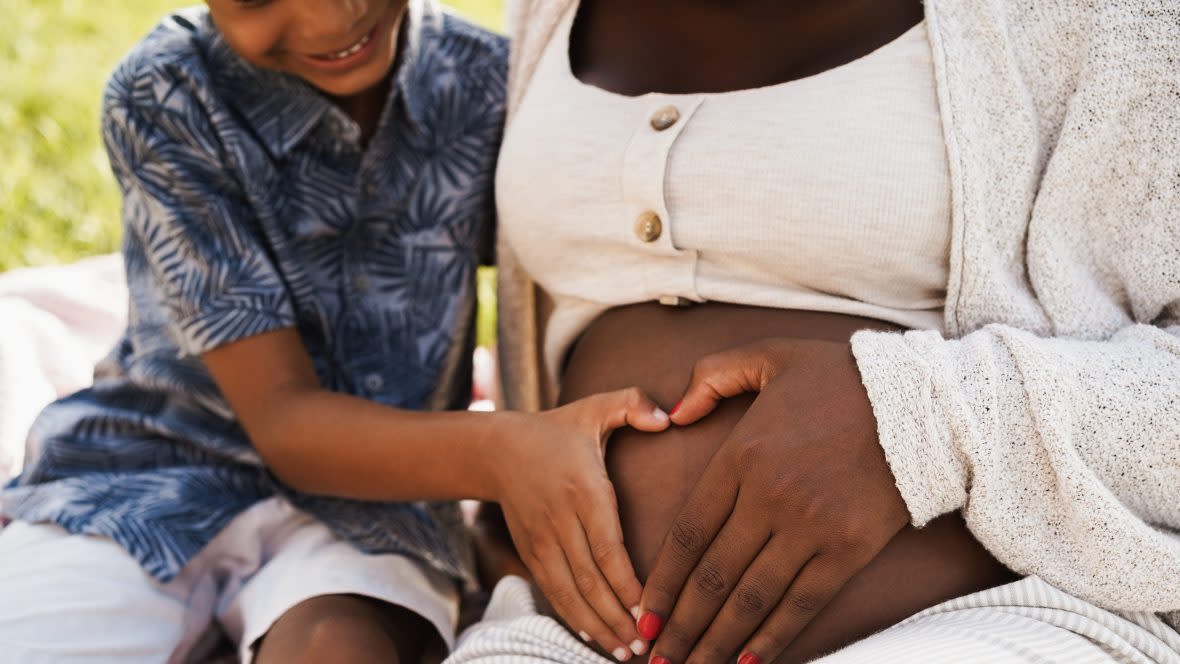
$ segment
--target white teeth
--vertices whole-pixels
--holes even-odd
[[[370,35],[366,35],[356,44],[345,50],[334,53],[329,56],[332,59],[342,59],[355,54],[365,47],[370,40]]]

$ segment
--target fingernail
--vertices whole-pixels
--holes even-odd
[[[660,421],[667,421],[670,416],[661,409],[657,407],[652,412],[653,417]]]
[[[671,410],[670,409],[669,415],[673,415],[678,411],[681,406],[682,402],[682,400],[677,402],[676,403]]]
[[[631,608],[630,611],[631,614],[636,621],[638,621],[640,617],[640,607],[637,605]]]
[[[670,660],[660,655],[656,655],[649,659],[649,664],[673,664]]]
[[[655,640],[658,636],[663,626],[663,621],[661,617],[650,611],[643,614],[639,619],[637,623],[637,628],[640,635],[645,639],[649,641]]]
[[[630,648],[632,652],[636,655],[642,655],[646,652],[647,646],[645,642],[641,640],[637,639],[630,644]]]
[[[589,634],[583,631],[579,631],[578,634],[581,639],[585,642],[590,642],[591,638]]]
[[[738,660],[738,664],[762,664],[761,660],[755,653],[747,652],[742,654]]]
[[[622,647],[618,647],[612,651],[612,655],[620,662],[627,661],[631,657],[631,653],[626,648]]]

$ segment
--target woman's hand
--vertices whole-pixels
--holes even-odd
[[[761,393],[715,455],[667,535],[643,591],[639,629],[645,639],[660,635],[652,650],[652,663],[721,662],[741,652],[740,664],[773,661],[852,576],[874,558],[908,521],[908,513],[877,439],[876,422],[848,343],[772,339],[703,358],[695,365],[689,389],[671,418],[678,426],[697,421],[712,410],[720,399],[751,391]]]
[[[627,425],[643,431],[656,432],[669,427],[669,417],[638,389],[633,388],[588,397],[556,409],[535,415],[507,413],[513,424],[502,437],[504,447],[491,452],[494,491],[519,554],[555,611],[586,640],[595,640],[622,662],[646,651],[646,643],[638,637],[634,615],[642,590],[624,545],[614,490],[604,465],[605,442],[612,430]]]

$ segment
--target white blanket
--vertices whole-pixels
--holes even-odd
[[[90,384],[95,363],[109,351],[126,324],[127,293],[121,259],[116,255],[105,255],[68,265],[14,270],[0,275],[0,483],[18,473],[25,455],[25,442],[30,425],[44,406],[53,400]]]

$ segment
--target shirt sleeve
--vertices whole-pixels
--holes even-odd
[[[992,325],[951,341],[934,332],[884,333],[861,332],[853,337],[853,349],[878,422],[879,438],[915,525],[920,526],[940,514],[961,508],[972,532],[989,551],[1018,573],[1037,575],[1067,591],[1108,608],[1130,611],[1166,612],[1180,610],[1180,584],[1160,581],[1180,577],[1180,325],[1130,325],[1105,340],[1047,338],[1003,325]]]
[[[165,312],[170,334],[184,355],[198,355],[222,345],[268,331],[294,326],[295,319],[286,284],[278,271],[243,187],[233,174],[233,159],[218,140],[213,121],[199,105],[178,100],[175,89],[167,102],[148,103],[137,101],[143,95],[108,91],[103,114],[104,140],[112,168],[123,194],[123,215],[127,243],[137,243],[146,261],[149,279]]]

